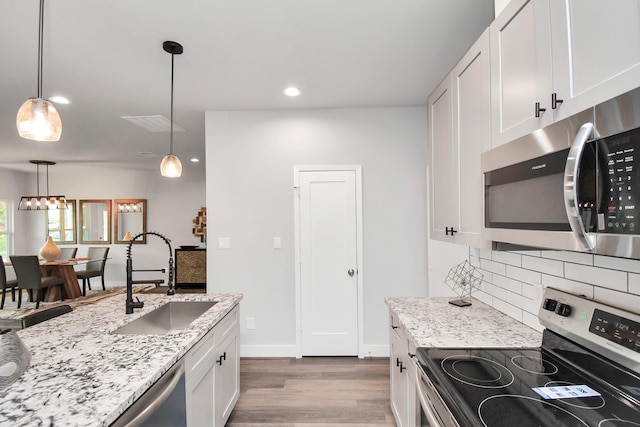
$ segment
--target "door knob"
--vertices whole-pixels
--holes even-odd
[[[352,269],[349,269],[348,272],[347,272],[350,277],[353,277],[355,273],[356,272]]]

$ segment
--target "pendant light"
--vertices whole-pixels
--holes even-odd
[[[44,7],[44,0],[40,0],[39,23],[38,55],[37,86],[37,97],[27,99],[20,108],[17,114],[16,123],[19,134],[22,138],[39,141],[59,141],[62,130],[62,124],[61,119],[56,109],[52,103],[42,97],[43,43]]]
[[[18,210],[44,210],[67,209],[66,197],[62,195],[51,196],[49,193],[49,181],[48,166],[57,164],[55,162],[43,160],[30,160],[29,162],[37,165],[37,196],[22,196],[18,206]],[[40,185],[39,168],[42,164],[46,166],[46,196],[40,194],[39,189]]]
[[[171,96],[170,125],[170,153],[164,157],[160,165],[161,175],[165,177],[176,178],[181,176],[182,170],[182,166],[178,157],[173,154],[173,126],[174,122],[173,119],[174,69],[174,56],[179,55],[183,53],[183,46],[177,42],[171,41],[165,41],[163,44],[163,49],[167,52],[171,54]]]

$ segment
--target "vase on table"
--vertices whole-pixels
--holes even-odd
[[[49,236],[46,243],[44,244],[39,253],[42,258],[49,262],[56,260],[60,256],[61,250],[54,242],[51,236]]]

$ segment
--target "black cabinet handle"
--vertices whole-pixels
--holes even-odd
[[[451,227],[445,227],[445,235],[449,235],[454,236],[454,234],[458,231]]]
[[[226,352],[224,352],[219,358],[216,362],[217,363],[221,366],[222,366],[224,360],[226,360]]]
[[[410,358],[414,358],[416,355],[417,354],[413,354],[409,352],[408,355]]]
[[[545,112],[546,110],[546,108],[541,108],[539,102],[536,102],[535,105],[535,117],[538,118],[540,117],[540,113]]]
[[[562,99],[558,99],[557,97],[557,93],[552,93],[551,104],[551,108],[555,110],[558,106],[558,104],[561,104],[565,101]]]
[[[398,328],[398,326],[392,326],[394,325],[390,326],[393,328],[391,329],[395,329],[394,330]]]
[[[401,363],[399,358],[396,358],[396,365],[397,367],[401,366]]]
[[[404,370],[406,370],[406,367],[404,367],[403,363],[400,363],[399,369],[401,374]]]

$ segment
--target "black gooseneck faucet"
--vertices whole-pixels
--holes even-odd
[[[135,308],[142,308],[145,302],[141,302],[136,296],[136,301],[133,300],[133,282],[132,275],[133,271],[131,254],[133,242],[140,237],[147,235],[153,235],[159,237],[164,240],[168,247],[170,256],[169,259],[169,267],[168,286],[167,295],[175,295],[175,290],[173,284],[173,276],[174,272],[173,267],[173,251],[171,246],[170,239],[156,232],[151,231],[149,232],[143,232],[134,236],[127,246],[127,260],[126,264],[127,282],[126,309],[126,314],[132,314]]]

